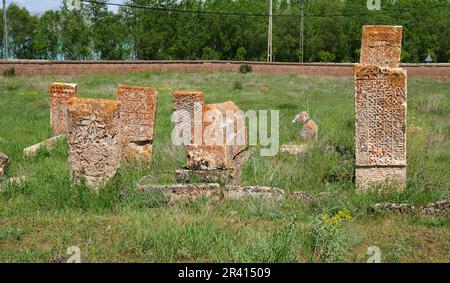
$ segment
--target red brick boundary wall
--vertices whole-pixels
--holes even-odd
[[[225,71],[238,72],[241,64],[248,64],[252,66],[253,72],[261,73],[280,74],[289,74],[319,76],[333,76],[350,77],[354,76],[354,64],[346,63],[277,63],[229,61],[51,61],[29,60],[19,60],[15,61],[0,61],[0,76],[3,76],[4,71],[13,67],[17,76],[32,76],[47,75],[51,76],[62,75],[80,75],[114,73],[125,73],[149,71],[150,72],[220,72]],[[407,70],[409,77],[419,77],[450,78],[450,63],[443,63],[441,64],[401,64],[401,67]]]

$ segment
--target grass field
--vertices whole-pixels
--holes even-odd
[[[408,79],[408,125],[418,126],[408,133],[408,184],[405,192],[396,192],[357,194],[354,189],[354,106],[353,79],[226,73],[194,74],[160,73],[136,73],[138,74],[80,76],[68,77],[0,78],[0,151],[6,153],[12,160],[8,176],[28,175],[28,181],[21,185],[5,185],[0,195],[0,262],[47,262],[64,260],[68,246],[79,246],[82,262],[367,262],[367,247],[379,246],[382,262],[450,262],[450,217],[426,217],[417,213],[402,216],[368,211],[368,207],[378,202],[410,203],[417,207],[450,196],[450,80],[424,79]],[[280,144],[299,143],[297,136],[300,126],[290,122],[298,111],[307,110],[319,126],[319,141],[306,153],[299,156],[278,155],[274,157],[261,157],[256,153],[246,162],[242,175],[242,184],[276,186],[288,192],[307,191],[316,199],[312,206],[296,202],[226,201],[216,204],[206,199],[188,203],[179,203],[171,207],[135,190],[135,182],[144,176],[151,175],[155,183],[175,183],[174,171],[186,164],[183,148],[172,145],[170,138],[172,127],[170,119],[172,108],[171,92],[175,90],[199,90],[205,93],[207,103],[233,100],[242,110],[255,109],[280,109]],[[117,84],[154,86],[159,93],[154,145],[154,155],[152,164],[123,165],[114,179],[99,192],[72,185],[69,180],[67,160],[67,145],[62,142],[51,152],[41,151],[35,158],[22,158],[22,149],[52,136],[49,121],[49,85],[56,81],[78,83],[79,96],[115,99]],[[334,224],[325,222],[321,217],[347,211],[351,219]],[[262,94],[258,89],[263,85],[269,86],[269,92]]]

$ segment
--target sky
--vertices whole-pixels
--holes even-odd
[[[16,3],[17,5],[21,7],[25,7],[33,14],[41,14],[47,10],[58,10],[61,5],[62,0],[6,0],[7,5],[12,2]],[[108,2],[115,3],[123,3],[123,0],[111,0]],[[110,6],[110,10],[115,11],[117,10],[117,6]],[[0,2],[0,7],[1,5],[1,0]]]

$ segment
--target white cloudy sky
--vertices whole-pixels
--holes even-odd
[[[7,5],[12,2],[16,3],[18,6],[25,7],[32,13],[35,14],[40,14],[46,11],[47,10],[55,10],[59,9],[60,6],[62,1],[60,0],[6,0]],[[123,3],[123,0],[111,0],[108,2],[115,3]],[[118,8],[114,6],[110,6],[110,9],[114,11]],[[0,4],[1,6],[1,2],[0,0]]]

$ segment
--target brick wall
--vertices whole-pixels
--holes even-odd
[[[276,74],[292,74],[318,76],[337,76],[350,77],[354,75],[353,68],[354,64],[342,63],[277,63],[255,62],[217,61],[50,61],[28,60],[20,60],[16,61],[0,62],[0,76],[2,76],[4,71],[14,66],[16,75],[23,76],[56,75],[80,75],[112,73],[124,73],[148,71],[169,72],[216,72],[227,71],[238,72],[240,65],[246,63],[251,65],[254,72]],[[400,67],[407,69],[409,77],[419,77],[450,78],[450,64],[404,64]]]

